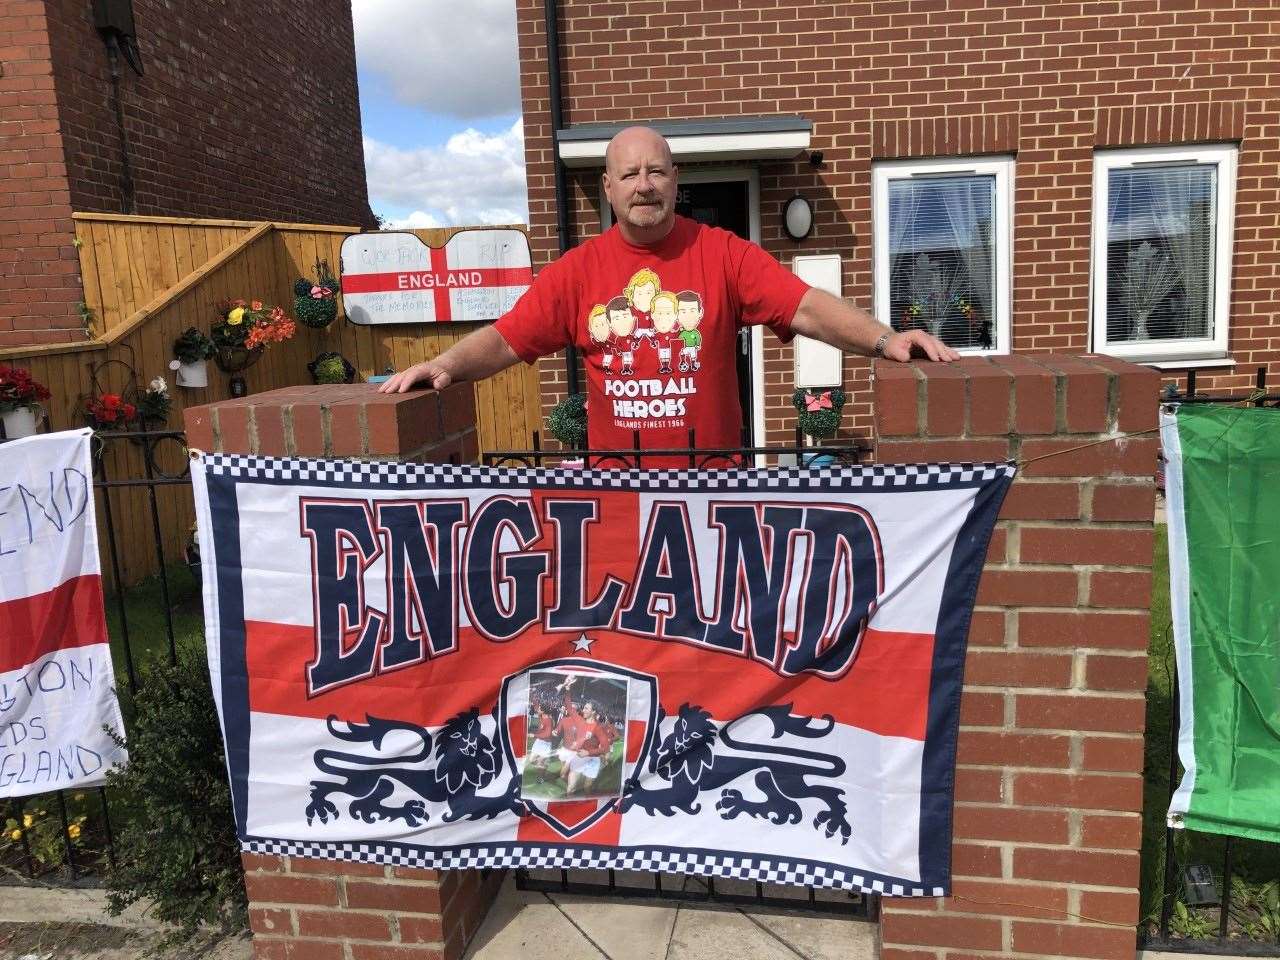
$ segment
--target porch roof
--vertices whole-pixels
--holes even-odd
[[[650,126],[667,138],[676,163],[687,162],[761,160],[789,160],[808,148],[812,131],[812,121],[800,116],[745,116],[683,120],[634,121],[623,123],[579,124],[557,131],[556,140],[560,159],[570,168],[603,167],[606,148],[612,137],[626,127],[638,124]]]

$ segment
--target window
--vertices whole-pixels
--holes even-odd
[[[875,264],[875,310],[877,317],[897,330],[922,328],[965,353],[1004,353],[1009,351],[1011,185],[1013,165],[1012,158],[950,159],[883,163],[873,167],[873,213]]]
[[[1205,146],[1097,152],[1095,156],[1092,273],[1092,337],[1094,350],[1132,360],[1154,362],[1219,358],[1226,355],[1232,225],[1236,156],[1235,146]]]

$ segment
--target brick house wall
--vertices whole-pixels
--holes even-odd
[[[80,0],[35,0],[7,3],[0,17],[0,97],[4,97],[0,131],[0,196],[5,198],[0,226],[0,346],[67,341],[83,337],[72,211],[372,225],[363,162],[351,8],[344,0],[230,0],[214,4],[132,0],[144,76],[139,76],[121,59],[121,99],[134,191],[132,209],[123,191],[121,142],[113,103],[107,49],[94,27],[92,5]]]
[[[72,207],[52,69],[48,23],[42,0],[6,3],[0,10],[0,346],[63,341],[81,334],[76,304],[82,297],[72,218]]]
[[[820,170],[803,158],[759,164],[762,243],[784,263],[797,254],[838,253],[844,258],[843,295],[869,310],[872,296],[871,166],[875,160],[991,153],[1016,155],[1013,204],[1012,347],[1023,352],[1088,351],[1093,152],[1099,148],[1228,140],[1239,143],[1229,347],[1239,372],[1199,378],[1211,390],[1251,386],[1256,365],[1280,373],[1280,333],[1272,319],[1280,305],[1280,123],[1279,13],[1261,0],[1129,0],[1125,2],[1008,4],[969,0],[923,5],[895,2],[825,4],[795,0],[700,0],[603,3],[563,0],[560,26],[566,124],[752,115],[801,115],[815,124],[810,148],[825,156]],[[556,256],[555,206],[543,4],[517,0],[531,244],[537,266]],[[765,337],[766,441],[786,442],[793,427],[791,350]],[[866,440],[872,433],[868,361],[846,358],[844,436]],[[600,230],[598,171],[569,174],[573,225],[580,240]],[[814,206],[815,228],[809,239],[795,244],[781,230],[781,204],[798,191]],[[565,392],[563,359],[541,362],[544,402],[548,408]]]

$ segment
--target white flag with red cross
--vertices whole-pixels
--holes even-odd
[[[469,229],[456,232],[443,247],[430,247],[413,233],[395,232],[362,233],[346,237],[341,248],[341,285],[346,314],[352,322],[364,325],[382,324],[493,321],[511,309],[532,282],[531,254],[525,232],[515,229]]]

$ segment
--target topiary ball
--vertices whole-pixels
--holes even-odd
[[[320,354],[307,365],[315,384],[332,384],[353,383],[356,372],[355,368],[343,357],[333,351]]]
[[[319,329],[326,327],[336,319],[337,311],[337,281],[330,278],[328,283],[322,282],[315,284],[305,278],[300,278],[294,283],[295,297],[295,313],[299,322],[310,328]],[[332,293],[329,297],[316,298],[311,295],[313,286],[328,286]]]
[[[802,433],[814,439],[829,439],[835,435],[839,427],[842,409],[846,401],[846,395],[839,387],[826,390],[797,389],[793,394],[792,402],[798,413],[798,425]]]
[[[567,396],[553,408],[547,418],[547,428],[550,435],[566,447],[572,449],[581,449],[586,447],[587,429],[586,394],[576,393]]]

